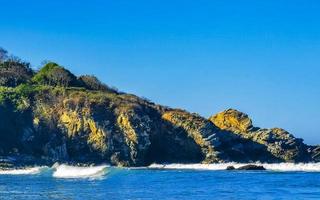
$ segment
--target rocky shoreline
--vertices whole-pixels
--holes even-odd
[[[2,140],[5,144],[0,142],[0,156],[14,158],[14,163],[37,164],[51,164],[55,162],[90,163],[109,163],[116,166],[146,166],[152,163],[206,163],[239,162],[247,163],[262,162],[270,163],[287,162],[319,162],[320,147],[305,145],[302,139],[296,138],[285,130],[277,128],[271,129],[262,129],[253,126],[250,117],[236,110],[230,109],[206,119],[198,115],[181,110],[171,109],[150,103],[133,96],[133,101],[118,102],[111,107],[110,99],[104,99],[99,106],[93,99],[79,100],[82,96],[81,92],[77,92],[77,96],[60,96],[53,99],[44,99],[37,97],[32,107],[7,122],[3,116],[6,126],[17,126],[9,136],[15,137],[9,140],[17,142],[7,148],[8,141]],[[4,128],[0,126],[1,134],[5,133]],[[0,115],[7,115],[1,108]],[[117,100],[123,100],[123,96],[119,95]],[[20,117],[25,115],[26,119]]]
[[[0,155],[1,161],[0,166],[16,166],[41,164],[50,165],[56,162],[67,163],[108,163],[115,166],[147,166],[153,163],[221,163],[236,162],[241,163],[320,162],[320,147],[307,145],[300,139],[280,128],[265,129],[254,126],[251,119],[246,114],[234,109],[229,109],[214,115],[207,119],[197,114],[156,104],[146,99],[118,91],[107,86],[94,77],[88,75],[77,77],[69,71],[55,63],[48,63],[38,71],[33,71],[29,66],[19,61],[6,60],[0,62]]]

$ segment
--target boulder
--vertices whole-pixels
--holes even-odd
[[[247,132],[253,129],[252,121],[248,116],[247,114],[238,111],[234,109],[229,109],[212,116],[208,119],[215,124],[218,127],[223,130],[226,130],[234,132],[239,133]]]

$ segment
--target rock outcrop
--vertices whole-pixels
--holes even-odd
[[[297,138],[281,128],[265,129],[254,127],[251,120],[246,114],[230,109],[206,119],[196,114],[177,109],[173,109],[155,104],[149,101],[130,94],[120,93],[113,90],[94,91],[79,87],[69,87],[29,85],[15,88],[0,87],[0,157],[7,158],[14,158],[17,163],[44,163],[65,162],[90,163],[108,163],[119,166],[144,166],[153,163],[206,163],[229,162],[299,162],[320,161],[320,147],[305,145],[302,139]]]
[[[239,136],[244,139],[246,139],[261,145],[265,146],[267,151],[280,161],[293,162],[307,162],[312,160],[311,155],[308,151],[308,146],[304,144],[302,139],[295,138],[295,137],[286,131],[280,128],[264,129],[259,128],[252,125],[252,121],[247,115],[243,113],[233,109],[229,109],[211,117],[208,119],[213,123],[222,130],[231,132]]]
[[[29,64],[18,59],[8,59],[6,55],[0,62],[0,167],[13,166],[27,164],[51,164],[55,162],[96,163],[108,163],[119,166],[144,166],[153,163],[206,163],[229,162],[299,162],[320,161],[320,146],[307,146],[302,139],[297,138],[281,128],[263,129],[253,126],[252,121],[247,115],[236,110],[230,109],[206,119],[196,114],[155,104],[145,99],[129,94],[118,92],[115,88],[111,88],[99,81],[96,77],[89,75],[77,77],[65,68],[55,63],[50,62],[46,64],[38,71],[34,71]]]
[[[110,91],[91,91],[79,88],[48,87],[36,88],[26,95],[21,94],[17,88],[2,88],[1,94],[5,99],[0,106],[0,156],[6,157],[10,156],[22,162],[29,162],[51,163],[58,162],[97,163],[107,162],[119,166],[144,166],[153,163],[197,163],[238,162],[307,162],[320,160],[320,148],[315,146],[306,146],[301,139],[296,138],[284,130],[279,128],[265,129],[254,127],[251,120],[246,114],[230,109],[206,119],[198,115],[181,110],[164,107],[132,95]],[[10,99],[13,95],[14,99]]]
[[[218,127],[223,130],[227,130],[236,133],[244,133],[249,132],[254,128],[252,124],[252,120],[249,118],[247,114],[238,111],[233,109],[229,109],[225,111],[217,114],[209,118],[209,120],[215,124]]]
[[[309,146],[308,151],[309,151],[311,155],[312,161],[316,162],[320,162],[320,146]]]
[[[162,116],[162,118],[171,124],[175,127],[181,129],[187,137],[191,138],[201,149],[202,153],[204,156],[204,162],[208,163],[213,162],[219,162],[219,153],[216,149],[221,145],[217,134],[219,131],[214,125],[204,118],[203,118],[198,115],[179,110],[175,110],[173,111],[165,112]]]

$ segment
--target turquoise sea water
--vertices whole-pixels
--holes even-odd
[[[18,171],[4,172],[0,173],[0,199],[8,200],[15,199],[31,200],[46,199],[68,200],[77,199],[81,200],[98,199],[198,199],[296,199],[320,199],[320,173],[307,171],[281,171],[277,170],[259,171],[235,171],[213,170],[213,168],[203,169],[171,169],[165,168],[159,169],[153,168],[127,169],[111,168],[107,167],[99,168],[73,168],[65,166],[56,170],[49,168],[43,168],[27,169],[24,171]]]

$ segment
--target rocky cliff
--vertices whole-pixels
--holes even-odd
[[[302,139],[297,138],[281,128],[263,129],[253,126],[252,121],[247,115],[236,110],[230,109],[217,114],[207,119],[196,114],[155,104],[149,101],[130,94],[120,93],[99,82],[94,76],[83,76],[78,78],[65,69],[54,63],[50,63],[38,72],[30,72],[30,77],[23,76],[17,83],[16,78],[19,74],[12,74],[11,79],[6,76],[1,77],[3,84],[0,88],[0,159],[0,166],[2,160],[9,160],[14,164],[34,164],[39,163],[50,164],[56,162],[99,163],[108,163],[119,166],[144,166],[153,163],[194,163],[239,162],[305,162],[320,161],[320,147],[305,145]],[[7,73],[11,65],[17,65],[5,62],[0,62],[0,73],[2,69]],[[1,66],[5,64],[5,68]]]
[[[277,160],[281,161],[292,162],[308,162],[314,160],[316,156],[312,152],[314,148],[304,144],[302,139],[295,138],[295,137],[286,131],[280,128],[264,129],[253,126],[252,121],[247,115],[243,113],[233,109],[229,109],[213,116],[209,118],[210,121],[222,130],[230,132],[236,135],[245,140],[248,140],[254,143],[263,147],[264,151],[263,156],[268,154],[273,157],[269,161]],[[257,157],[257,160],[261,161],[261,157]]]
[[[133,95],[111,92],[91,91],[81,88],[47,87],[35,88],[29,93],[24,95],[19,93],[18,88],[1,88],[1,94],[7,97],[0,106],[0,152],[2,156],[9,156],[26,159],[30,162],[39,162],[52,163],[57,161],[64,162],[97,163],[107,162],[119,166],[143,166],[156,162],[209,163],[234,161],[239,162],[253,162],[257,161],[266,162],[302,162],[319,161],[319,148],[309,146],[303,143],[302,139],[297,139],[284,130],[279,128],[265,129],[254,127],[251,120],[246,114],[230,109],[206,119],[198,115],[157,105]],[[8,97],[14,96],[14,100]]]

